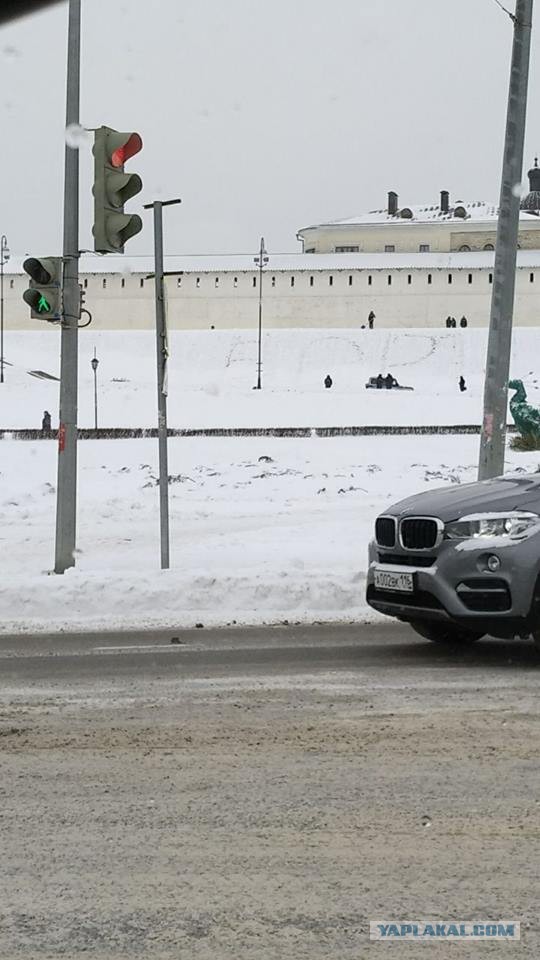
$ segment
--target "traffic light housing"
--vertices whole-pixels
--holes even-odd
[[[142,219],[137,215],[124,213],[124,203],[142,190],[142,180],[137,173],[124,173],[124,163],[142,149],[142,139],[137,132],[123,133],[103,126],[95,130],[93,151],[94,155],[94,223],[93,230],[95,251],[101,253],[124,253],[124,243],[142,230]]]
[[[23,300],[31,307],[31,317],[54,322],[62,319],[62,258],[58,257],[48,258],[27,258],[23,264],[23,268],[30,278],[30,286],[23,294]]]

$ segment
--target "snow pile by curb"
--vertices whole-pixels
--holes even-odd
[[[174,570],[154,572],[148,575],[122,573],[105,575],[70,570],[62,577],[43,575],[20,581],[5,582],[0,585],[0,609],[12,611],[10,619],[0,624],[0,633],[6,634],[25,631],[46,632],[65,630],[140,629],[144,627],[192,627],[199,623],[206,625],[245,624],[254,625],[284,620],[304,622],[377,619],[377,615],[365,604],[365,572],[339,578],[322,574],[308,579],[299,572],[282,571],[269,577],[255,576],[189,576]]]

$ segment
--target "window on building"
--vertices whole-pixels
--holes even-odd
[[[407,279],[408,285],[411,285],[412,283],[412,275],[409,274]]]
[[[256,288],[257,284],[257,279],[255,275],[252,279],[252,284],[253,288]]]
[[[290,286],[293,287],[295,286],[295,277],[293,276],[291,276],[290,281]]]
[[[427,279],[428,284],[431,285],[432,283],[432,274],[428,274]]]
[[[473,283],[473,275],[469,273],[468,276],[468,283],[471,284]]]
[[[534,273],[530,273],[530,283],[533,283],[534,281]]]
[[[143,288],[144,286],[144,278],[141,278],[140,281],[140,288]]]
[[[419,252],[421,253],[425,253],[430,252],[430,245],[428,244],[420,244],[419,247]]]
[[[386,253],[394,253],[395,251],[395,245],[391,244],[387,244],[384,249]]]
[[[238,278],[234,276],[233,283],[234,288],[237,288],[238,284]]]
[[[465,244],[464,244],[460,246],[459,249],[462,252],[469,252],[471,251],[471,247],[469,245]]]
[[[484,251],[492,251],[495,249],[494,244],[490,243],[488,243],[483,246]]]
[[[86,289],[88,286],[88,280],[86,277],[84,280],[84,288]]]
[[[329,276],[329,286],[333,286],[333,276]]]
[[[348,285],[351,286],[353,285],[353,276],[351,275],[349,275],[348,281]]]
[[[305,251],[306,254],[314,254],[315,252],[315,248],[307,248]]]
[[[371,286],[372,284],[372,275],[368,275],[368,285]]]
[[[389,274],[387,278],[387,282],[389,286],[392,284],[392,275]]]
[[[351,245],[347,245],[343,246],[335,246],[335,253],[355,253],[359,252],[359,246]]]
[[[196,287],[197,289],[200,288],[200,279],[198,276],[196,279]]]
[[[448,284],[452,284],[453,280],[453,276],[452,273],[449,273],[448,276]]]
[[[492,284],[493,282],[493,275],[491,272],[489,275],[489,284]]]
[[[102,281],[102,288],[105,289],[107,285],[107,281],[106,278],[103,278]]]
[[[14,287],[14,281],[12,278],[10,281],[10,289],[13,289]]]
[[[121,278],[121,288],[125,288],[125,278]]]
[[[274,287],[276,286],[276,277],[274,276],[272,276],[271,281],[271,286]]]
[[[217,288],[219,285],[219,277],[216,277],[215,280],[215,287]]]
[[[314,285],[314,277],[312,276],[310,276],[310,287],[313,287]]]

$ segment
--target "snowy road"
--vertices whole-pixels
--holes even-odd
[[[0,954],[13,960],[58,956],[112,960],[151,956],[157,960],[253,960],[356,960],[369,954],[369,919],[515,919],[522,923],[521,957],[536,958],[539,952],[537,866],[540,855],[540,775],[537,750],[539,661],[529,644],[486,641],[458,656],[416,639],[405,627],[376,625],[211,632],[205,630],[170,633],[9,638],[0,641],[1,818]],[[510,947],[484,944],[488,957],[506,960]],[[479,946],[456,948],[461,960],[478,960]],[[392,955],[410,958],[410,944],[394,945]],[[431,944],[429,956],[447,957],[447,946]]]

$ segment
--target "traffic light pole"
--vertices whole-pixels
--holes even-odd
[[[522,178],[533,6],[533,0],[516,0],[515,15],[510,14],[514,24],[514,36],[500,201],[484,391],[484,410],[479,462],[479,480],[487,479],[503,474],[506,438],[508,384],[510,364],[520,204],[520,186]]]
[[[163,228],[162,207],[180,203],[180,198],[167,201],[157,201],[144,205],[144,209],[153,209],[154,221],[154,233],[156,337],[157,377],[159,469],[160,535],[161,569],[168,569],[170,565],[169,536],[168,457],[167,416],[167,360],[168,356],[166,312],[165,306],[163,253]]]
[[[61,333],[61,368],[58,455],[58,472],[55,559],[55,573],[62,574],[75,564],[77,485],[77,422],[78,378],[78,327],[80,316],[80,295],[78,279],[79,253],[79,153],[66,142],[65,155],[63,263],[63,315]],[[66,127],[79,123],[80,81],[80,40],[81,0],[69,0],[68,54],[67,61]]]

